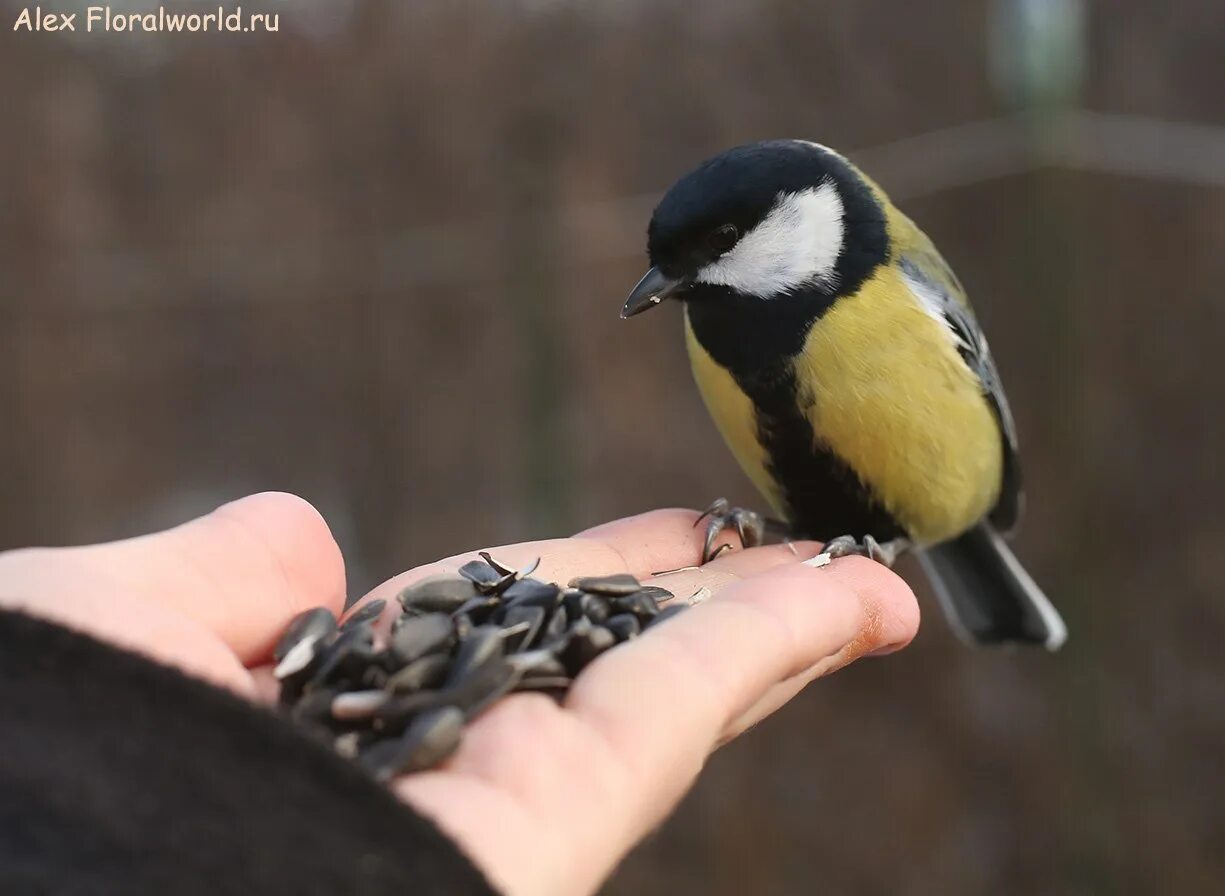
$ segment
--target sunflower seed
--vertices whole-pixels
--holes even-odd
[[[493,657],[467,678],[446,690],[447,701],[463,709],[466,717],[470,719],[474,718],[503,696],[512,691],[521,679],[523,673],[504,657]]]
[[[406,610],[419,610],[429,612],[453,612],[466,601],[477,595],[477,589],[473,582],[466,578],[447,575],[437,575],[422,580],[403,589],[398,596],[401,606]]]
[[[592,593],[613,596],[632,594],[640,590],[642,586],[634,576],[627,574],[615,574],[607,576],[580,577],[573,580],[569,583],[571,587]]]
[[[504,650],[507,650],[507,645],[515,642],[518,638],[529,630],[529,623],[525,621],[521,621],[510,625],[502,624],[500,631],[500,635],[504,642]]]
[[[370,723],[375,730],[387,733],[395,733],[403,729],[411,719],[422,712],[444,706],[449,702],[445,693],[440,690],[422,690],[409,694],[395,695],[379,709]]]
[[[425,655],[446,649],[451,644],[454,633],[454,626],[450,617],[443,613],[432,613],[425,615],[411,618],[405,621],[391,636],[388,649],[401,664],[407,664]]]
[[[469,637],[462,642],[456,653],[445,680],[446,685],[450,686],[470,676],[474,671],[492,660],[502,656],[504,651],[504,645],[499,627],[494,626],[476,626]]]
[[[512,571],[508,573],[501,573],[485,560],[474,560],[466,563],[458,570],[460,574],[471,581],[480,592],[487,594],[497,592],[511,583],[514,579],[515,573]]]
[[[547,645],[551,645],[563,640],[570,621],[564,607],[558,607],[553,613],[548,622],[540,640]]]
[[[545,624],[546,610],[539,606],[514,606],[507,609],[502,619],[504,648],[509,653],[531,646]],[[519,626],[525,626],[521,634],[507,637],[507,632]]]
[[[280,702],[296,722],[384,780],[398,773],[437,765],[459,745],[463,724],[512,691],[539,691],[561,699],[581,670],[605,651],[688,606],[680,602],[660,613],[659,602],[673,599],[672,593],[655,585],[642,586],[629,574],[576,578],[567,589],[529,577],[540,561],[516,571],[483,551],[480,559],[465,563],[458,576],[434,576],[407,587],[397,596],[403,611],[392,620],[386,645],[373,629],[387,602],[375,599],[355,608],[338,628],[334,615],[322,608],[296,616],[278,644],[276,672],[281,681]]]
[[[341,626],[343,631],[378,619],[386,606],[386,601],[382,599],[375,599],[364,604],[353,611]]]
[[[301,641],[311,638],[319,640],[331,635],[336,629],[336,618],[330,610],[320,607],[310,610],[304,611],[293,618],[274,649],[273,658],[279,662]]]
[[[561,598],[561,590],[557,585],[533,579],[523,579],[513,583],[500,595],[508,607],[537,606],[550,610],[557,606]]]
[[[488,564],[502,577],[511,576],[517,576],[517,570],[501,563],[491,556],[489,552],[485,551],[481,551],[477,554]]]
[[[675,597],[674,593],[658,586],[648,585],[641,588],[639,593],[645,594],[651,597],[658,604],[671,600]]]
[[[579,589],[567,588],[562,591],[562,599],[561,606],[564,610],[569,621],[573,621],[584,615],[584,602],[588,595]]]
[[[588,599],[583,608],[584,614],[588,619],[594,623],[602,623],[610,617],[610,607],[609,602],[606,598],[595,595],[587,595]]]
[[[345,721],[372,718],[391,698],[385,690],[373,690],[351,691],[337,695],[332,701],[330,707],[330,713],[333,719]]]
[[[630,613],[622,613],[610,617],[603,625],[613,633],[619,643],[632,639],[640,633],[642,627],[637,617]]]
[[[402,735],[396,739],[377,742],[359,754],[358,762],[381,781],[387,781],[396,775],[430,768],[440,763],[453,754],[461,742],[464,715],[458,708],[448,706],[424,712],[410,723]]]
[[[428,688],[441,686],[450,663],[450,657],[445,653],[433,653],[421,657],[406,665],[386,680],[385,689],[395,694],[405,694]]]
[[[585,616],[595,622],[601,622],[610,614],[606,598],[577,589],[567,589],[564,593],[563,601],[569,620],[574,621],[580,617]]]
[[[545,649],[539,649],[507,657],[507,661],[521,672],[524,678],[565,676],[565,668],[552,651]]]
[[[330,680],[335,680],[349,674],[359,675],[374,654],[372,647],[372,634],[367,627],[357,627],[344,632],[332,643],[326,646],[320,656],[317,667],[309,682],[316,686]]]
[[[589,626],[582,630],[572,628],[570,638],[560,657],[571,677],[577,676],[580,671],[603,652],[616,644],[616,638],[610,630],[601,626]]]
[[[571,622],[565,633],[565,637],[567,642],[576,635],[584,635],[590,631],[593,625],[585,616],[581,616]]]
[[[475,619],[484,620],[495,609],[501,604],[501,600],[495,595],[478,595],[465,603],[455,611],[455,615],[465,614]]]
[[[659,614],[659,608],[654,598],[649,594],[640,591],[629,595],[613,598],[610,602],[615,613],[629,612],[640,618],[642,622]]]
[[[297,641],[284,655],[273,670],[274,677],[279,680],[285,680],[307,670],[314,662],[318,656],[320,645],[320,636],[312,634]]]

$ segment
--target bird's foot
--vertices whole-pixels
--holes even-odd
[[[898,557],[911,546],[906,538],[898,538],[882,543],[878,542],[872,535],[865,535],[862,540],[858,540],[853,536],[845,535],[832,539],[826,543],[822,552],[804,563],[808,566],[821,567],[840,557],[852,555],[865,556],[880,563],[888,568],[892,568]]]
[[[706,520],[706,529],[701,563],[707,563],[725,551],[733,549],[731,545],[725,543],[716,549],[714,545],[720,533],[726,529],[734,527],[744,548],[759,546],[763,541],[767,528],[767,520],[757,512],[737,507],[732,507],[726,499],[718,498],[694,521],[695,528]]]

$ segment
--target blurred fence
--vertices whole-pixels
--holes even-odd
[[[1084,23],[1083,72],[1073,91],[1019,110],[991,74],[1002,7],[959,0],[908,6],[887,2],[395,2],[280,5],[282,32],[253,38],[0,35],[0,76],[10,88],[0,155],[0,547],[108,538],[174,522],[249,490],[285,487],[316,502],[345,546],[354,591],[406,566],[470,546],[555,534],[662,504],[701,505],[719,493],[752,504],[754,496],[715,436],[689,380],[677,320],[621,323],[615,313],[643,263],[643,230],[657,192],[696,160],[734,142],[795,134],[847,149],[904,202],[960,272],[987,328],[1019,420],[1031,500],[1019,550],[1068,614],[1073,640],[1058,657],[969,653],[954,643],[933,611],[911,650],[840,674],[719,755],[683,810],[625,866],[610,893],[995,893],[1218,892],[1225,878],[1219,759],[1225,740],[1219,650],[1225,619],[1220,592],[1225,306],[1220,296],[1225,229],[1222,79],[1225,16],[1208,0],[1155,7],[1131,0],[1096,9]]]

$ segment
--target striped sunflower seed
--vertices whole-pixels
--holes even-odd
[[[445,653],[433,653],[419,657],[388,677],[384,686],[386,690],[394,694],[408,694],[427,688],[435,688],[441,686],[445,678],[451,662],[449,655]]]
[[[579,577],[574,579],[569,583],[570,587],[576,588],[591,593],[609,596],[628,595],[641,590],[642,586],[634,576],[622,573],[604,576],[586,577]]]
[[[403,589],[397,597],[404,610],[428,612],[443,612],[450,613],[478,594],[475,584],[469,578],[447,575],[439,575],[424,579]]]
[[[336,618],[330,610],[321,607],[301,612],[292,619],[274,649],[273,658],[279,662],[301,641],[312,638],[318,640],[328,637],[336,630]]]
[[[377,742],[360,753],[357,761],[381,781],[388,781],[394,776],[434,767],[454,753],[462,739],[464,715],[458,708],[449,706],[426,711],[411,722],[399,738]]]
[[[451,618],[446,613],[430,613],[425,615],[409,618],[392,634],[387,649],[401,665],[410,663],[425,655],[448,649],[454,638],[454,626]]]
[[[341,626],[342,631],[355,627],[377,620],[384,610],[387,604],[386,600],[380,598],[370,601],[355,609],[344,621]]]

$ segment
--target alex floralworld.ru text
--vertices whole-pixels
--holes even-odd
[[[219,5],[213,12],[201,13],[169,12],[161,5],[156,10],[139,13],[114,11],[110,6],[90,6],[85,9],[81,21],[81,13],[44,12],[41,6],[24,8],[18,13],[12,31],[43,32],[76,32],[79,24],[85,32],[105,31],[112,32],[249,32],[259,30],[276,33],[279,29],[279,13],[268,14],[258,13],[244,14],[241,5],[228,11]]]

